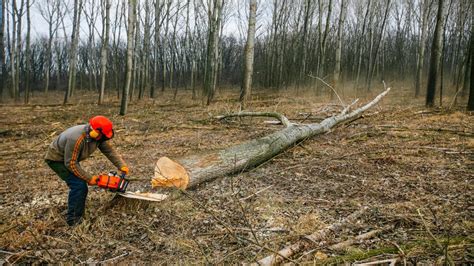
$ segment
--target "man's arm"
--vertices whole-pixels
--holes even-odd
[[[125,166],[126,166],[126,164],[122,158],[108,141],[103,141],[98,146],[102,153],[119,169],[120,169]]]
[[[83,147],[85,140],[85,134],[82,134],[76,141],[68,139],[66,142],[64,153],[64,163],[68,170],[78,177],[82,179],[88,183],[92,177],[92,176],[84,170],[82,168],[78,162],[79,156]]]

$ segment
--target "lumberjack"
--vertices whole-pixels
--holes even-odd
[[[66,218],[68,225],[72,226],[81,222],[84,213],[85,203],[88,192],[88,185],[96,185],[109,176],[105,175],[92,175],[88,173],[80,166],[79,162],[88,158],[97,148],[121,171],[123,176],[127,175],[129,170],[125,162],[108,141],[114,137],[113,124],[109,119],[103,116],[96,116],[90,119],[89,123],[75,126],[68,128],[53,140],[49,147],[45,157],[45,160],[49,167],[69,186],[68,207]]]

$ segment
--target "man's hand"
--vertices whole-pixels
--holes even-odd
[[[122,166],[120,169],[120,170],[122,173],[123,174],[128,175],[129,173],[129,168],[126,166]]]
[[[100,177],[100,175],[95,175],[89,180],[88,184],[92,186],[95,185],[97,185],[97,183]]]

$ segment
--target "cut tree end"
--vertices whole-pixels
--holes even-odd
[[[154,176],[151,181],[152,188],[161,187],[172,187],[182,189],[186,189],[189,183],[189,176],[187,172],[183,166],[167,157],[162,157],[156,162]]]

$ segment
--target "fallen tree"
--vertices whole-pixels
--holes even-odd
[[[327,118],[319,123],[307,124],[292,123],[283,115],[276,113],[259,113],[243,112],[217,117],[221,119],[228,117],[257,116],[275,117],[286,127],[271,134],[258,139],[254,139],[235,146],[205,154],[191,155],[180,159],[175,162],[166,157],[160,158],[155,167],[155,174],[151,181],[153,187],[176,187],[182,189],[193,188],[202,183],[215,179],[215,178],[245,171],[245,170],[259,165],[292,146],[306,139],[329,131],[336,125],[359,118],[364,112],[378,103],[390,90],[390,87],[376,97],[370,102],[352,111],[349,110],[356,104],[357,100],[342,110],[340,114]]]

